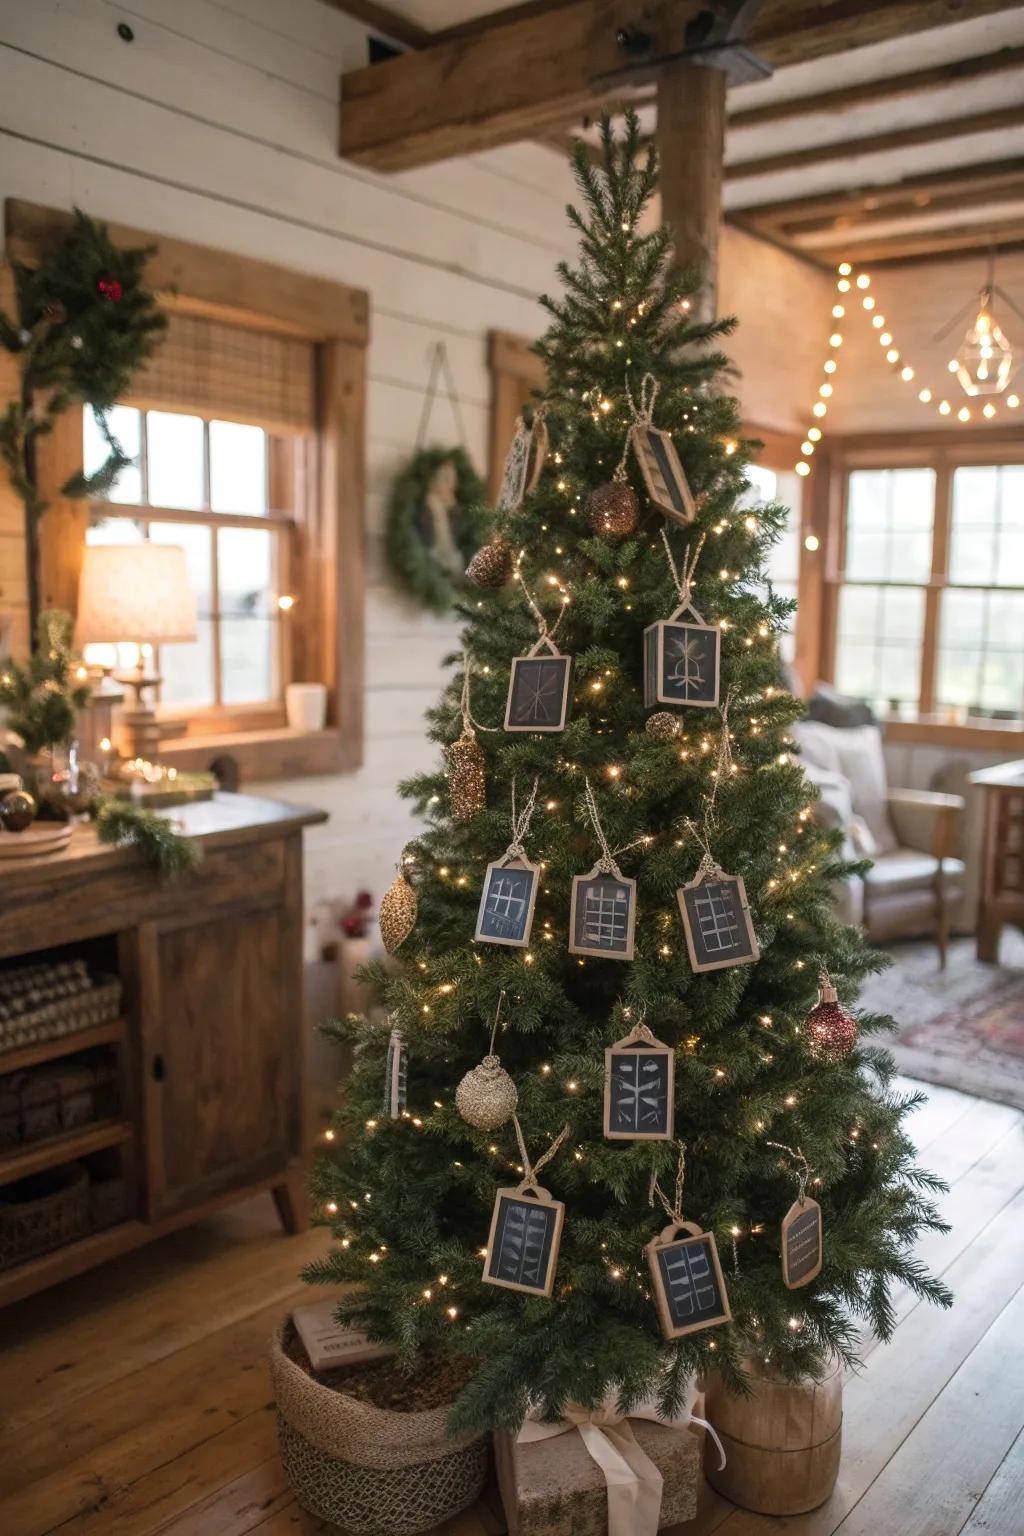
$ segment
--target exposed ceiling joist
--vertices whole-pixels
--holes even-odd
[[[932,199],[974,190],[994,190],[1024,178],[1024,155],[982,163],[975,163],[899,179],[895,181],[809,195],[805,197],[750,206],[749,213],[761,222],[784,229],[864,210],[871,211],[911,205],[920,208],[929,206]]]
[[[599,109],[604,100],[598,81],[620,75],[628,60],[616,38],[623,28],[638,27],[652,37],[655,54],[679,50],[686,21],[703,8],[700,0],[555,0],[555,5],[531,3],[486,16],[401,57],[347,73],[342,80],[341,153],[357,163],[378,170],[395,171],[521,139]],[[805,0],[768,0],[751,27],[749,45],[775,67],[804,62],[1014,7],[1014,0],[836,0],[825,4]]]
[[[874,265],[945,258],[952,256],[985,256],[994,248],[1002,250],[1021,248],[1024,244],[1024,219],[1019,218],[1003,224],[987,225],[982,229],[957,225],[920,233],[909,233],[905,236],[851,245],[845,254],[859,265]]]

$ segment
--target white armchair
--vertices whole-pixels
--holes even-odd
[[[842,830],[848,856],[874,860],[864,879],[851,880],[836,897],[842,919],[862,924],[871,940],[882,943],[897,938],[934,934],[943,966],[954,914],[963,926],[963,898],[966,887],[966,865],[955,853],[958,817],[965,805],[961,796],[888,787],[880,732],[874,725],[843,729],[803,720],[792,727],[806,773],[822,794],[816,812],[822,824]]]

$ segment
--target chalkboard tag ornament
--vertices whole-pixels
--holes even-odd
[[[650,502],[670,520],[682,527],[694,521],[697,511],[696,503],[670,433],[653,426],[653,412],[658,390],[658,381],[649,373],[642,379],[638,406],[630,397],[633,420],[627,436],[626,450],[632,446]]]
[[[821,1206],[811,1197],[800,1194],[783,1219],[781,1227],[781,1246],[783,1277],[786,1287],[792,1290],[800,1288],[814,1280],[820,1274],[823,1263],[823,1224]],[[816,1242],[816,1257],[809,1266],[802,1254],[802,1246],[811,1241]],[[798,1231],[793,1231],[799,1222]]]
[[[543,634],[523,657],[513,657],[504,724],[506,732],[560,733],[565,730],[568,719],[572,658],[559,652],[549,634]]]
[[[605,1050],[604,1119],[604,1137],[611,1140],[672,1140],[674,1136],[674,1050],[656,1038],[645,1024],[639,1022],[630,1033]],[[635,1129],[613,1128],[622,1123],[620,1096],[623,1089],[632,1100]],[[649,1073],[654,1104],[645,1121],[643,1108],[644,1090],[641,1079]]]
[[[694,879],[676,891],[691,968],[696,973],[758,962],[760,955],[742,877],[726,873],[705,855]]]
[[[714,1234],[703,1230],[695,1223],[689,1221],[671,1222],[645,1248],[663,1335],[668,1340],[676,1339],[705,1328],[719,1326],[733,1320]],[[684,1324],[673,1311],[666,1285],[662,1263],[676,1255],[684,1256],[690,1285],[699,1299],[700,1290],[693,1285],[692,1253],[706,1272],[710,1314]],[[678,1232],[687,1232],[687,1236],[679,1239]]]
[[[677,606],[667,619],[656,621],[645,629],[643,640],[643,663],[645,708],[667,703],[678,707],[713,708],[718,706],[720,693],[721,631],[719,625],[707,624],[693,602],[693,582],[705,538],[701,536],[692,555],[688,544],[680,571],[664,527],[661,536],[677,597]]]
[[[532,422],[528,425],[523,416],[517,417],[512,440],[506,457],[501,485],[496,505],[498,510],[507,512],[517,510],[526,498],[535,488],[541,475],[549,444],[549,436],[546,424],[544,406],[539,406],[534,413]]]
[[[539,1185],[536,1174],[554,1157],[571,1129],[567,1123],[535,1165],[531,1165],[518,1117],[512,1116],[525,1176],[518,1186],[497,1189],[483,1265],[482,1280],[486,1284],[550,1298],[553,1289],[565,1209],[564,1203],[553,1198],[548,1190]]]
[[[524,843],[536,802],[538,782],[535,778],[530,797],[522,810],[517,812],[514,780],[511,793],[512,809],[511,815],[512,839],[503,856],[486,867],[474,936],[476,941],[524,948],[529,946],[541,869],[527,858]],[[503,876],[518,874],[520,878],[503,880]]]

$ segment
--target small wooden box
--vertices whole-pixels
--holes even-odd
[[[591,1457],[577,1430],[529,1444],[518,1444],[507,1431],[495,1431],[494,1442],[497,1476],[510,1536],[608,1536],[607,1482],[603,1471]],[[694,1426],[677,1429],[642,1420],[629,1421],[637,1442],[663,1475],[663,1490],[659,1530],[693,1519],[697,1511],[698,1487],[701,1480],[701,1432]]]

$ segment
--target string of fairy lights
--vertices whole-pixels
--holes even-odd
[[[844,327],[850,312],[859,310],[869,322],[888,367],[905,386],[914,388],[921,404],[935,409],[938,415],[965,424],[982,419],[988,421],[1003,413],[1014,413],[1020,408],[1021,398],[1014,392],[1001,397],[999,401],[989,398],[983,403],[959,404],[933,382],[926,382],[898,344],[893,323],[879,308],[870,273],[856,270],[851,263],[844,261],[838,265],[835,285],[837,297],[831,308],[832,327],[828,339],[828,352],[822,366],[823,377],[810,410],[813,420],[800,447],[801,456],[794,465],[795,472],[803,477],[810,473],[812,457],[824,434],[824,424],[834,392],[840,352],[844,339]],[[946,366],[951,377],[957,375],[963,367],[962,359],[952,355]],[[982,335],[981,352],[986,350]],[[978,319],[985,314],[984,303]]]

